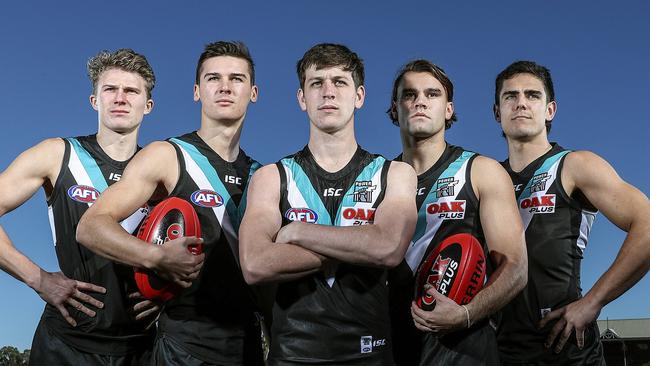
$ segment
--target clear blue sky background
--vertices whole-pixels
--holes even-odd
[[[195,64],[204,44],[216,40],[242,40],[248,44],[255,59],[260,100],[249,109],[242,141],[243,149],[263,163],[272,162],[303,147],[308,135],[308,122],[296,103],[297,80],[294,65],[307,48],[318,42],[346,43],[366,61],[367,104],[357,114],[357,139],[366,149],[393,157],[400,151],[398,132],[384,114],[389,102],[392,80],[398,67],[410,59],[425,57],[444,67],[455,83],[455,104],[460,120],[448,133],[448,141],[502,160],[507,150],[491,112],[496,74],[514,60],[533,59],[549,67],[553,73],[559,106],[550,137],[568,148],[591,150],[607,159],[625,180],[650,194],[650,175],[646,159],[650,131],[647,107],[650,99],[650,24],[650,3],[643,1],[606,2],[596,1],[495,1],[491,2],[411,1],[402,2],[358,1],[306,1],[270,2],[242,1],[237,7],[221,1],[151,2],[54,2],[14,1],[3,4],[0,14],[0,123],[1,129],[0,166],[2,170],[23,150],[48,137],[94,133],[98,120],[88,101],[90,86],[85,73],[86,60],[102,49],[133,48],[147,56],[157,75],[154,112],[146,117],[141,136],[141,144],[196,129],[199,125],[199,106],[191,100]],[[9,344],[29,349],[33,333],[44,304],[33,291],[4,273],[0,272],[0,346]],[[17,247],[47,271],[58,269],[48,222],[43,192],[0,220]],[[588,245],[582,271],[583,288],[587,291],[612,261],[625,235],[599,214]],[[649,277],[602,310],[600,317],[621,318],[650,317],[648,303]]]

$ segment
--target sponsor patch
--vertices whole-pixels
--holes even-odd
[[[527,198],[520,200],[519,204],[521,209],[534,214],[543,214],[554,213],[555,207],[555,194],[548,194],[546,195],[540,195]]]
[[[373,193],[376,189],[376,185],[372,185],[372,181],[355,181],[354,186],[354,190],[352,193],[353,197],[353,201],[359,203],[372,203],[372,197]]]
[[[543,172],[533,177],[531,181],[530,193],[541,192],[546,190],[546,185],[547,181],[551,178],[551,175],[547,172]]]
[[[426,209],[428,215],[435,215],[439,219],[445,220],[450,219],[463,219],[464,217],[466,202],[465,200],[456,200],[454,201],[445,201],[428,204]]]
[[[370,224],[374,223],[374,217],[376,209],[372,208],[368,208],[370,209],[351,207],[346,207],[341,211],[342,218],[342,222],[348,224],[343,226],[353,225],[351,226],[357,226],[366,224]]]
[[[459,181],[454,179],[454,177],[449,177],[447,178],[441,178],[436,181],[436,197],[439,198],[446,197],[450,197],[454,196],[455,185],[458,185]]]
[[[193,203],[199,206],[211,208],[215,207],[219,207],[223,205],[224,201],[221,195],[211,190],[200,190],[193,192],[190,198]]]
[[[316,223],[318,219],[318,216],[316,212],[308,208],[289,208],[285,213],[285,218],[291,221],[300,221],[310,223]]]
[[[69,188],[67,192],[68,196],[72,199],[78,202],[87,203],[94,203],[99,196],[99,192],[94,188],[89,186],[81,185],[74,185]]]

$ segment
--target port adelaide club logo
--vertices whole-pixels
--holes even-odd
[[[373,193],[376,189],[376,185],[372,185],[372,181],[355,181],[354,185],[354,189],[352,193],[353,197],[353,201],[357,203],[372,203]]]
[[[444,220],[453,219],[463,219],[464,217],[466,202],[465,200],[453,200],[446,197],[455,197],[457,187],[460,182],[452,177],[438,179],[436,182],[435,193],[439,201],[428,204],[426,210],[428,215],[434,215],[438,219]]]
[[[556,198],[555,194],[544,194],[547,189],[546,185],[551,177],[551,175],[545,172],[532,177],[530,189],[531,196],[523,199],[519,202],[520,209],[533,214],[543,214],[554,213],[555,209],[555,202]]]

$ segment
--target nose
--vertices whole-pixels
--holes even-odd
[[[231,91],[231,86],[230,81],[224,78],[219,84],[218,88],[218,92],[221,94],[230,94],[232,90]]]
[[[126,91],[122,88],[120,86],[120,89],[119,87],[115,96],[115,103],[119,104],[123,104],[126,103],[127,99],[127,95]]]
[[[526,96],[522,93],[523,94],[519,94],[516,101],[516,109],[527,109],[527,100]]]
[[[416,98],[414,102],[415,108],[419,108],[426,109],[427,107],[426,100],[424,94],[425,93],[417,93]]]
[[[322,87],[323,97],[325,99],[334,99],[335,97],[335,87],[334,83],[330,80],[325,80],[323,83],[323,89]]]

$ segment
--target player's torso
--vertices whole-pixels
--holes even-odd
[[[82,343],[81,347],[96,352],[102,352],[102,343],[111,344],[108,340],[125,341],[113,347],[128,349],[128,339],[139,338],[143,334],[142,325],[133,321],[125,309],[130,305],[126,298],[127,294],[136,290],[131,267],[118,264],[96,254],[75,241],[76,229],[81,217],[107,187],[119,180],[128,161],[120,162],[113,160],[100,148],[94,135],[64,139],[65,151],[61,169],[48,202],[48,211],[56,252],[61,270],[67,277],[103,286],[107,289],[106,294],[88,293],[103,302],[104,306],[93,319],[74,309],[70,309],[71,315],[79,322],[76,328],[70,328],[57,310],[50,306],[46,308],[46,318],[52,329],[67,339],[75,339]],[[147,213],[146,207],[138,210],[120,223],[127,231],[133,232]],[[93,342],[94,336],[105,337],[102,341]]]
[[[520,172],[513,172],[507,163],[503,164],[513,180],[517,202],[526,233],[529,275],[527,286],[503,311],[499,332],[500,349],[508,354],[515,356],[519,354],[530,355],[541,351],[541,343],[550,329],[537,330],[537,323],[549,312],[576,300],[581,297],[580,276],[580,264],[596,211],[586,200],[577,200],[567,194],[562,186],[561,175],[563,163],[568,151],[553,143],[551,150],[530,164]]]
[[[274,310],[272,358],[277,360],[296,361],[306,358],[312,362],[323,360],[342,362],[346,360],[358,360],[365,363],[384,359],[390,349],[389,328],[387,316],[387,301],[386,270],[343,263],[339,263],[328,270],[279,285]],[[277,164],[281,178],[281,190],[280,209],[284,226],[294,220],[324,225],[344,226],[373,224],[375,211],[384,197],[389,163],[383,157],[370,154],[359,148],[347,166],[335,173],[328,173],[318,166],[307,148]]]

